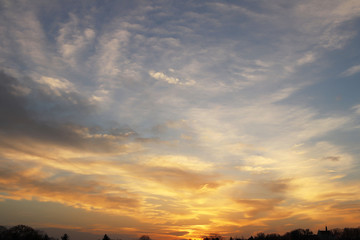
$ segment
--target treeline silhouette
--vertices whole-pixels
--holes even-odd
[[[327,230],[323,231],[319,230],[316,235],[308,229],[299,229],[293,230],[282,235],[276,233],[266,234],[261,232],[254,236],[248,238],[240,237],[230,237],[229,240],[360,240],[360,227],[356,228],[346,228],[342,229],[338,228],[330,230]],[[221,236],[215,234],[213,235],[203,237],[203,240],[227,240]]]
[[[230,237],[229,240],[360,240],[360,227],[356,228],[346,228],[342,229],[338,228],[330,230],[321,231],[319,230],[316,235],[308,229],[297,229],[286,233],[282,235],[276,233],[266,234],[262,232],[248,238],[240,237]],[[43,231],[37,230],[25,225],[18,225],[13,227],[7,228],[3,226],[0,226],[0,240],[60,240],[49,236]],[[203,240],[225,240],[228,239],[217,234],[210,234],[212,235],[202,237]],[[70,236],[66,233],[61,236],[61,240],[70,240]],[[144,235],[139,238],[139,240],[152,240],[148,235]],[[106,233],[102,239],[103,240],[112,240]]]
[[[22,225],[18,225],[10,228],[3,227],[5,226],[0,226],[0,239],[3,240],[52,240],[55,238],[50,238],[47,234],[42,232],[43,231],[35,230],[28,226]]]
[[[59,240],[59,239],[51,237],[50,237],[45,233],[43,231],[37,230],[25,225],[18,225],[13,227],[7,228],[3,226],[0,226],[0,240]],[[60,240],[70,240],[70,239],[69,235],[65,233],[61,236]],[[105,233],[103,240],[111,240]]]
[[[36,230],[31,227],[24,225],[19,225],[12,227],[8,228],[3,226],[0,226],[0,240],[59,240],[58,238],[50,237],[44,232],[39,230]],[[60,240],[71,240],[70,236],[66,233],[60,237]],[[139,238],[139,240],[151,240],[149,236],[145,235],[144,235]],[[101,240],[114,240],[116,239],[111,239],[106,233]]]

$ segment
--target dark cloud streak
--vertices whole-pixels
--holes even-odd
[[[96,108],[83,97],[75,92],[66,93],[64,97],[47,94],[35,85],[31,86],[34,93],[26,95],[16,94],[14,86],[21,86],[20,81],[4,72],[0,72],[0,142],[5,139],[5,142],[9,142],[9,139],[31,139],[36,142],[51,143],[60,146],[72,148],[85,149],[89,151],[111,151],[118,149],[115,142],[105,138],[103,132],[107,130],[97,128],[93,126],[88,127],[79,121],[81,120],[86,123],[87,119],[91,118],[91,109]],[[122,133],[122,138],[119,138],[119,129],[110,129],[106,134],[115,136],[117,140],[124,140],[128,135]],[[75,99],[75,103],[72,104],[65,100],[68,98]],[[88,136],[84,136],[80,131],[88,131]],[[96,130],[102,131],[94,138]],[[132,130],[126,129],[126,133],[133,132]]]

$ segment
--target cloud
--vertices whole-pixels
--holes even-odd
[[[346,1],[345,3],[340,1],[332,1],[325,5],[321,4],[316,1],[308,1],[295,5],[294,11],[299,21],[303,22],[303,26],[299,26],[301,30],[318,40],[321,46],[328,49],[338,49],[344,47],[345,43],[354,36],[354,32],[350,30],[341,30],[341,26],[346,23],[346,22],[359,16],[357,9],[359,8],[359,3],[355,1]]]
[[[210,229],[234,233],[277,229],[284,231],[298,223],[322,224],[324,217],[334,218],[326,209],[332,206],[346,223],[353,223],[342,208],[354,209],[347,205],[358,197],[356,166],[357,153],[348,146],[345,129],[352,128],[360,108],[355,103],[349,112],[337,113],[335,104],[326,109],[317,101],[328,93],[328,87],[318,94],[313,94],[313,85],[320,81],[328,84],[325,70],[333,68],[331,59],[324,60],[335,49],[340,52],[357,32],[354,21],[359,15],[357,1],[330,1],[326,4],[310,1],[289,4],[260,2],[256,4],[194,3],[176,6],[160,3],[107,3],[100,6],[89,4],[52,4],[46,5],[8,2],[1,14],[0,35],[0,64],[4,71],[0,73],[0,166],[1,199],[33,199],[44,202],[56,202],[98,213],[112,213],[118,216],[126,214],[138,222],[118,228],[110,221],[94,226],[93,230],[117,230],[135,234],[146,230],[160,238],[193,238]],[[357,65],[343,72],[340,76],[351,76],[358,73]]]
[[[8,222],[12,225],[18,224],[18,218],[22,218],[22,223],[44,231],[51,236],[60,238],[65,232],[72,237],[79,239],[90,239],[95,240],[103,237],[105,232],[112,237],[120,237],[121,239],[134,238],[138,238],[140,228],[144,231],[151,230],[150,224],[144,223],[134,218],[125,216],[117,215],[110,213],[102,213],[98,211],[90,211],[61,204],[52,202],[41,202],[34,200],[5,200],[0,206],[1,212],[8,216]],[[17,208],[17,212],[13,210]]]
[[[89,116],[94,106],[85,99],[78,93],[72,91],[73,85],[66,80],[44,77],[39,80],[41,83],[38,89],[36,84],[31,86],[32,91],[27,95],[21,95],[14,91],[13,86],[22,86],[20,81],[10,76],[3,72],[0,72],[0,89],[1,95],[0,112],[3,117],[0,123],[1,131],[0,136],[3,143],[8,143],[12,142],[14,148],[26,149],[26,145],[22,145],[18,142],[21,138],[22,141],[34,146],[40,143],[46,145],[59,145],[64,147],[76,149],[85,149],[97,151],[108,151],[112,149],[116,151],[119,149],[116,142],[111,142],[115,139],[121,142],[127,138],[125,134],[120,136],[118,133],[104,132],[100,134],[96,131],[103,131],[105,130],[93,128],[91,132],[88,127],[77,123],[78,119]],[[44,85],[57,94],[54,95],[42,94],[41,85]],[[52,116],[42,114],[42,110],[52,114]],[[66,118],[66,122],[59,121],[64,117]],[[60,116],[58,109],[62,109]],[[54,109],[49,108],[48,104],[54,108]],[[51,118],[57,116],[56,120]],[[113,135],[113,139],[109,138]],[[29,88],[25,86],[22,88]]]
[[[265,15],[257,12],[245,7],[240,6],[237,4],[229,4],[217,2],[213,3],[209,3],[207,4],[217,10],[219,10],[223,12],[228,15],[229,14],[240,14],[245,15],[249,17],[256,19],[254,20],[262,19],[266,17]]]
[[[58,96],[61,96],[61,91],[63,91],[69,93],[70,91],[74,91],[74,86],[72,83],[65,79],[60,79],[62,80],[55,78],[42,76],[41,78],[36,80],[39,83],[47,86],[52,92],[53,93]],[[49,95],[51,94],[50,92]]]
[[[81,21],[74,13],[69,13],[69,21],[61,26],[58,32],[59,32],[57,39],[58,50],[64,59],[74,67],[79,63],[79,55],[85,51],[86,47],[92,44],[94,39],[96,35],[94,29],[89,26],[87,27],[81,27]],[[86,18],[89,19],[89,17]]]
[[[31,91],[26,95],[13,93],[13,86],[21,86],[21,82],[2,71],[0,88],[2,101],[1,112],[6,118],[2,118],[1,125],[3,132],[0,136],[1,157],[7,165],[2,165],[1,172],[1,188],[8,194],[2,195],[2,199],[30,199],[34,197],[40,201],[55,201],[63,204],[95,211],[109,211],[121,213],[132,211],[140,208],[141,202],[138,193],[147,194],[157,194],[164,196],[178,194],[173,189],[180,188],[197,190],[199,195],[214,191],[225,183],[215,175],[211,173],[203,173],[199,167],[206,169],[211,165],[190,158],[182,164],[172,165],[177,158],[187,160],[182,156],[173,158],[169,156],[157,157],[143,164],[122,164],[121,161],[110,160],[112,156],[117,156],[121,159],[123,154],[136,143],[126,141],[135,136],[130,129],[105,129],[97,127],[88,127],[76,122],[76,118],[67,119],[67,123],[46,119],[39,119],[37,110],[27,107],[38,104],[38,95],[32,95],[41,90],[43,86],[51,90],[59,91],[59,95],[50,96],[46,94],[40,97],[47,99],[47,103],[58,104],[62,105],[62,98],[67,94],[80,95],[76,92],[72,92],[73,86],[69,81],[46,77],[42,78],[37,82],[30,82]],[[80,104],[70,103],[64,106],[66,111],[86,107]],[[125,188],[111,182],[115,180],[119,182],[128,183]],[[18,167],[11,162],[21,162],[23,167]],[[138,216],[150,215],[150,209]],[[87,116],[82,111],[77,111],[78,115]],[[171,209],[167,209],[170,213],[176,215]],[[140,181],[144,184],[133,184]],[[141,150],[137,146],[135,151]],[[119,179],[119,174],[124,176]]]
[[[271,95],[269,100],[273,102],[281,101],[289,97],[295,92],[299,89],[294,87],[290,87],[288,88],[280,89]]]
[[[301,65],[308,64],[314,61],[315,61],[315,57],[313,53],[306,53],[303,57],[297,60],[297,64],[301,66]]]
[[[149,74],[149,75],[155,79],[164,81],[170,84],[178,85],[182,85],[189,86],[193,85],[197,82],[194,81],[191,81],[183,82],[179,80],[180,79],[174,77],[170,77],[161,72],[150,71]]]
[[[162,80],[170,84],[179,84],[179,79],[177,78],[172,77],[168,77],[168,76],[161,72],[150,71],[149,74],[154,78],[158,80]]]
[[[360,65],[357,65],[353,66],[349,68],[342,73],[341,72],[341,76],[348,77],[356,74],[360,72]]]
[[[281,180],[276,180],[265,182],[264,185],[272,191],[278,193],[287,192],[285,191],[291,190],[290,187],[290,185],[291,179],[285,179]]]
[[[251,218],[256,216],[258,214],[264,214],[268,211],[270,211],[274,209],[276,205],[277,205],[283,200],[279,199],[237,199],[236,201],[239,205],[240,206],[244,207],[247,217]]]
[[[128,30],[119,29],[102,36],[99,41],[99,49],[96,55],[95,59],[97,66],[97,73],[100,78],[112,77],[117,76],[122,73],[124,73],[124,68],[121,67],[119,63],[120,63],[122,59],[126,59],[125,54],[127,50],[126,49],[129,43],[131,34]]]
[[[190,169],[195,172],[198,172],[213,170],[213,164],[206,162],[194,157],[188,157],[180,155],[166,155],[162,156],[157,156],[149,157],[149,159],[144,162],[146,165],[151,166],[166,167],[177,168],[185,170],[186,169]]]
[[[338,156],[328,156],[324,158],[324,160],[328,160],[336,162],[336,161],[340,161],[340,157]]]
[[[184,231],[178,231],[176,232],[171,232],[167,233],[167,234],[175,236],[183,236],[189,233],[190,232]]]
[[[50,72],[57,68],[61,68],[62,64],[60,63],[49,49],[51,49],[51,45],[48,41],[48,37],[44,29],[43,24],[39,19],[35,9],[36,4],[29,6],[25,3],[21,3],[7,2],[2,10],[2,21],[7,23],[2,25],[0,33],[3,39],[5,44],[1,44],[0,48],[2,53],[1,59],[9,63],[1,65],[3,70],[5,66],[16,71],[20,70],[16,67],[20,65],[25,66],[33,72],[39,71],[46,72]]]
[[[58,173],[54,174],[54,169],[43,169],[36,167],[21,167],[17,164],[13,164],[9,163],[1,168],[1,173],[7,174],[0,174],[1,188],[6,190],[9,195],[2,195],[2,198],[13,199],[17,200],[24,199],[31,199],[34,197],[41,201],[46,201],[59,202],[71,206],[82,208],[89,210],[101,210],[108,209],[120,211],[128,211],[139,206],[139,198],[136,194],[132,194],[123,189],[104,183],[99,180],[95,181],[87,177],[64,172],[63,175]],[[115,191],[116,194],[110,193]],[[13,186],[10,188],[7,186]]]
[[[206,189],[215,189],[219,187],[225,183],[214,174],[199,173],[189,169],[180,169],[176,167],[160,166],[150,166],[148,167],[144,166],[141,168],[135,165],[135,166],[128,165],[126,168],[139,178],[143,179],[143,181],[149,180],[154,182],[155,184],[159,184],[162,186],[169,187],[169,190],[178,188],[199,190]]]
[[[351,108],[356,112],[356,114],[360,115],[360,104],[358,105],[356,105]]]

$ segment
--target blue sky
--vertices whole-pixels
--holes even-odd
[[[1,70],[0,169],[0,206],[7,216],[12,214],[6,206],[17,206],[22,209],[29,204],[47,207],[48,218],[40,217],[33,211],[27,212],[26,223],[21,214],[0,220],[1,225],[26,224],[43,228],[54,227],[98,234],[105,232],[121,234],[130,239],[147,233],[159,239],[195,238],[215,231],[225,236],[254,234],[258,231],[282,232],[301,227],[316,230],[326,224],[331,227],[353,226],[359,217],[359,152],[360,110],[359,79],[360,73],[359,40],[360,2],[351,0],[301,1],[64,1],[2,1],[0,5],[0,66]],[[51,212],[60,205],[68,210],[69,216],[95,214],[91,221],[80,220],[66,224],[66,216]],[[112,222],[104,220],[111,215]]]

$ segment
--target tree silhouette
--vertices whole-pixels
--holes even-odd
[[[277,240],[281,238],[282,237],[278,234],[273,233],[271,234],[267,234],[265,238],[267,240]]]
[[[7,228],[3,226],[0,226],[0,239],[5,239],[5,237],[7,233]]]
[[[264,240],[265,238],[265,234],[263,232],[259,232],[255,238],[255,239],[260,240]]]
[[[308,229],[296,229],[286,233],[283,235],[276,234],[274,233],[265,235],[264,233],[260,232],[255,237],[251,236],[248,240],[360,240],[360,227],[356,228],[348,228],[340,229],[336,228],[328,231],[329,230],[323,231],[319,230],[317,234],[315,234]],[[55,240],[55,239],[40,231],[25,225],[19,225],[12,227],[8,228],[0,225],[0,240]],[[212,235],[201,237],[205,240],[226,240],[222,236],[215,234],[210,234]],[[152,240],[148,235],[144,235],[139,238],[139,240]],[[65,233],[61,238],[61,240],[70,240],[69,236]],[[246,240],[243,238],[236,238],[230,237],[230,240]],[[111,240],[106,233],[102,240]]]
[[[24,239],[33,240],[42,240],[42,234],[38,231],[28,226],[24,225],[18,225],[8,229],[7,234],[10,240],[11,239],[26,240]]]
[[[69,240],[69,236],[65,233],[61,238],[61,240]]]
[[[360,227],[358,228],[346,228],[343,230],[343,234],[342,235],[343,239],[353,240],[357,239],[356,240],[360,239]]]
[[[106,233],[103,238],[103,240],[111,240],[107,235]]]
[[[223,240],[223,237],[217,234],[212,234],[208,236],[204,236],[203,239],[204,240]]]
[[[151,240],[151,239],[148,235],[144,235],[140,237],[139,240]]]

